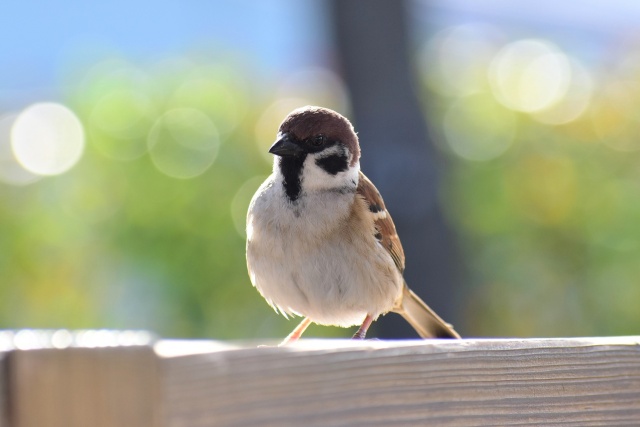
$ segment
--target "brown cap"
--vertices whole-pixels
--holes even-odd
[[[282,133],[288,133],[299,140],[304,140],[323,133],[329,140],[337,140],[346,146],[350,151],[352,155],[351,167],[360,159],[360,149],[358,139],[353,127],[349,120],[340,114],[330,109],[314,106],[306,106],[294,110],[287,116],[281,124],[279,130]]]

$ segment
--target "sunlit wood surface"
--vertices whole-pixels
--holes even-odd
[[[63,426],[68,427],[93,426],[180,427],[203,426],[386,426],[423,425],[446,426],[541,425],[552,426],[640,425],[640,337],[614,337],[608,338],[397,341],[305,340],[291,347],[267,347],[244,343],[157,340],[143,333],[123,339],[122,333],[110,332],[84,341],[67,332],[63,341],[52,340],[52,332],[33,332],[35,340],[16,339],[16,333],[0,333],[0,426],[23,427]]]

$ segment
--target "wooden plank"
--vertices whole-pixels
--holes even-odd
[[[8,352],[13,349],[13,333],[9,331],[0,331],[0,427],[9,427],[7,411],[9,403],[8,400],[7,381],[6,374],[7,370],[6,363]]]
[[[6,352],[0,351],[0,427],[8,427],[8,421],[6,417],[6,408],[8,404],[7,397],[6,387],[5,382],[5,366]]]
[[[10,395],[9,422],[10,427],[156,427],[161,426],[159,372],[156,356],[151,345],[136,345],[135,335],[102,331],[89,331],[73,335],[67,331],[48,333],[29,331],[17,332],[14,342],[16,349],[8,353],[8,391]]]
[[[307,341],[291,347],[207,349],[205,345],[194,354],[185,355],[184,344],[179,342],[161,342],[156,345],[164,374],[164,401],[167,427],[260,425],[265,426],[341,426],[364,425],[404,426],[419,425],[458,426],[514,425],[523,426],[624,426],[640,424],[640,337],[618,337],[606,339],[479,340],[384,342]]]

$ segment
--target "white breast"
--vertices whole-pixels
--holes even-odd
[[[390,310],[401,293],[402,278],[391,257],[374,238],[373,218],[361,199],[355,193],[355,186],[349,192],[327,191],[304,192],[295,206],[290,205],[276,176],[272,175],[257,192],[251,203],[247,219],[247,259],[251,281],[270,304],[285,314],[296,314],[308,317],[315,323],[345,327],[360,324],[368,313],[375,317]],[[355,204],[361,204],[361,209],[354,209]]]

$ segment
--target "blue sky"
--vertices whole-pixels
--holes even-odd
[[[238,52],[251,58],[267,72],[279,72],[291,67],[312,64],[326,49],[326,39],[323,8],[318,0],[271,0],[257,1],[243,0],[219,2],[190,0],[149,1],[113,0],[102,2],[24,0],[3,2],[0,18],[0,103],[5,103],[13,98],[29,97],[30,92],[46,91],[58,82],[59,72],[70,60],[90,63],[109,53],[117,53],[134,62],[152,61],[180,54],[199,47],[214,50]]]
[[[70,62],[88,65],[97,62],[106,55],[115,53],[135,62],[152,62],[200,48],[216,52],[235,52],[250,59],[265,73],[284,73],[294,68],[326,62],[331,53],[325,5],[322,0],[233,0],[221,1],[189,0],[113,0],[102,2],[86,2],[75,0],[16,0],[3,2],[0,17],[0,108],[31,101],[52,91],[60,82],[60,74]],[[508,25],[524,34],[545,31],[574,44],[573,49],[583,46],[585,55],[599,55],[598,46],[608,47],[617,33],[634,30],[640,21],[640,4],[632,0],[561,2],[554,0],[521,1],[493,0],[413,0],[412,5],[416,34],[420,37],[442,25],[471,21],[485,21],[501,25]]]

